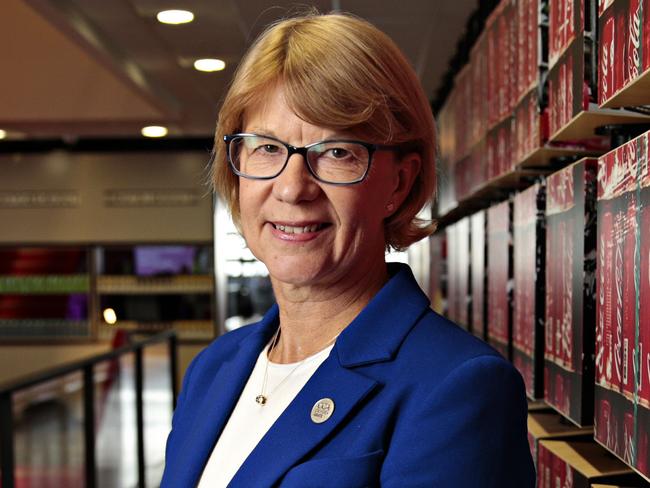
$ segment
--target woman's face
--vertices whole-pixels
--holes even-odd
[[[302,155],[292,155],[284,171],[274,179],[264,180],[239,179],[239,198],[242,231],[249,247],[255,256],[266,265],[273,279],[282,283],[300,286],[349,286],[360,281],[374,268],[383,263],[385,246],[383,222],[388,215],[387,204],[392,201],[397,209],[404,196],[393,194],[400,185],[400,167],[391,151],[377,151],[374,155],[370,171],[365,180],[351,186],[337,186],[319,182],[310,174]],[[309,124],[301,119],[288,108],[281,86],[270,92],[264,103],[253,107],[245,112],[243,132],[272,136],[294,146],[301,146],[335,137],[355,138],[353,134],[345,134]]]

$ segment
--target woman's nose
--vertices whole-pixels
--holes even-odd
[[[273,193],[276,198],[287,203],[298,203],[302,201],[311,201],[315,199],[321,190],[318,182],[309,171],[306,161],[302,155],[298,154],[293,154],[289,159],[286,166],[281,174],[274,179],[273,189]]]

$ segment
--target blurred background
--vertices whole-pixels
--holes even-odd
[[[410,0],[406,1],[372,0],[295,2],[254,0],[3,0],[0,6],[0,379],[1,486],[87,486],[89,464],[98,467],[91,477],[98,486],[156,485],[162,470],[164,441],[178,384],[189,361],[216,336],[259,318],[274,300],[265,267],[252,256],[223,207],[207,186],[207,167],[219,104],[246,49],[269,22],[310,8],[347,11],[367,19],[391,36],[409,58],[434,106],[441,104],[452,85],[454,57],[468,25],[487,13],[494,2]],[[405,253],[388,256],[390,260],[410,261],[422,285],[428,288],[429,248],[426,241]],[[95,361],[97,354],[112,354],[168,330],[176,336]],[[42,375],[72,361],[77,365],[58,376]]]

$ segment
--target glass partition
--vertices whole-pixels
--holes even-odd
[[[134,374],[135,362],[134,354],[130,353],[113,360],[97,363],[94,367],[96,442],[97,486],[101,488],[109,488],[137,486],[138,477],[137,464],[137,435]]]
[[[169,353],[169,347],[167,343],[158,343],[143,349],[143,398],[145,469],[146,486],[159,486],[164,468],[166,440],[170,430],[173,410],[172,377]]]
[[[85,470],[83,420],[83,380],[81,372],[75,372],[16,392],[12,396],[12,405],[14,420],[15,487],[85,487]]]

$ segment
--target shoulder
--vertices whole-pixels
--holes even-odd
[[[435,375],[440,379],[458,367],[487,362],[513,368],[497,351],[488,344],[432,310],[427,309],[406,337],[399,350],[397,360],[411,362],[430,371],[434,369],[439,373]]]

